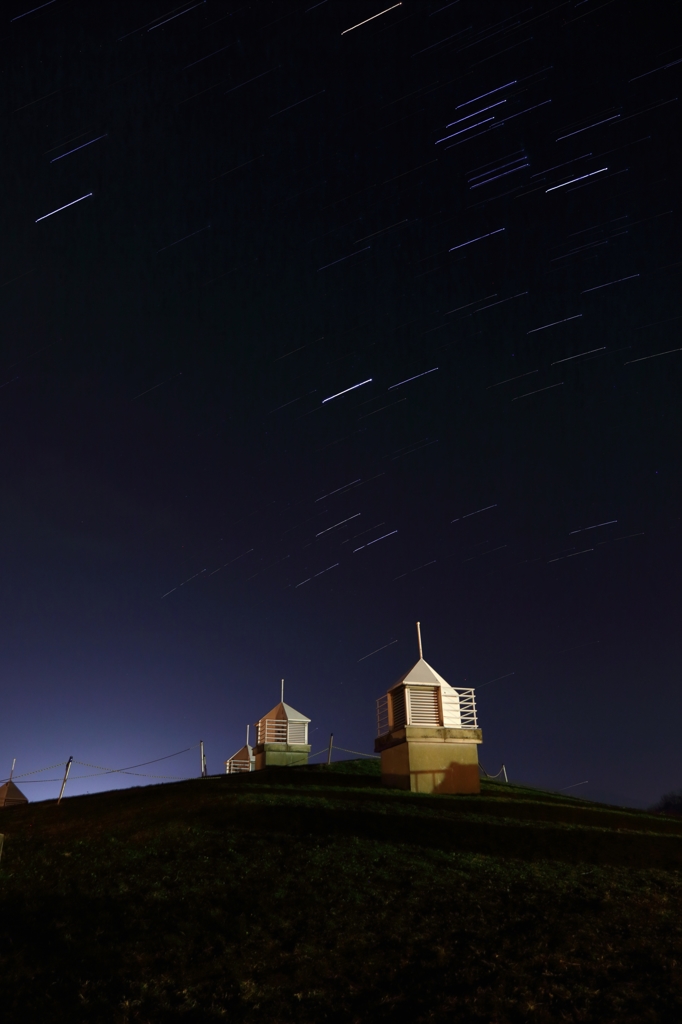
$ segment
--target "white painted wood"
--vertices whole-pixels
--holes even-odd
[[[256,723],[257,735],[257,743],[287,743],[306,744],[308,740],[308,719],[289,721],[280,718],[276,719],[265,718]]]
[[[440,686],[417,686],[405,688],[408,702],[408,725],[442,726],[439,694]]]
[[[441,694],[443,713],[443,726],[453,728],[462,728],[461,720],[460,699],[458,691],[452,687],[442,687]]]
[[[288,742],[294,744],[307,744],[307,722],[288,722]]]

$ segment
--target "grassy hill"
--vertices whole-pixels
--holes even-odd
[[[682,819],[610,807],[519,786],[487,782],[480,797],[423,796],[381,789],[377,762],[341,762],[335,765],[273,771],[124,790],[0,811],[0,830],[6,837],[0,872],[0,957],[4,1022],[271,1022],[487,1022],[670,1022],[682,1019]]]

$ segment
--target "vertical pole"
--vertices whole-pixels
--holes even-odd
[[[282,679],[281,682],[281,701],[283,704],[284,692],[284,679]]]
[[[73,761],[73,756],[70,756],[66,764],[65,772],[61,787],[59,796],[57,801],[57,805],[59,805],[62,799],[66,784],[69,774],[71,765]]]
[[[506,784],[507,782],[508,784],[508,779],[505,765],[503,763],[502,768]]]
[[[423,659],[422,644],[420,626],[420,622],[416,622],[418,642],[419,654],[419,658]]]
[[[250,726],[251,725],[247,724],[246,729],[246,745],[248,749],[249,744],[249,740]]]
[[[206,777],[206,762],[204,750],[204,743],[202,739],[200,742],[200,748],[201,770],[201,777]]]
[[[331,761],[332,752],[333,744],[333,731],[330,735],[329,745],[328,752],[327,765],[330,765]]]
[[[16,762],[16,758],[14,758],[13,761],[11,770],[10,775],[10,781],[12,781],[13,773],[15,766]]]

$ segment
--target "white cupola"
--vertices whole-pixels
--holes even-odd
[[[472,793],[480,790],[477,747],[482,741],[482,733],[478,727],[474,689],[453,687],[423,659],[420,623],[416,623],[420,660],[377,701],[377,737],[374,750],[382,756],[382,781],[387,785],[424,792]]]

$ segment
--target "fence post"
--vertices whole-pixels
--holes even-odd
[[[59,796],[57,802],[58,806],[61,802],[62,798],[68,778],[70,770],[71,765],[73,761],[73,756],[70,756],[67,762],[64,776],[61,787]]]

